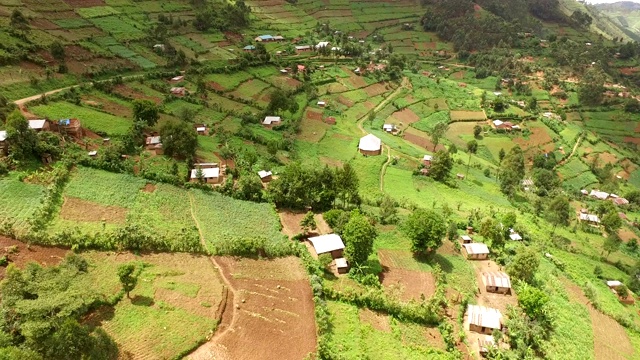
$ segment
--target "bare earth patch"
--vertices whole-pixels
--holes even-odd
[[[45,266],[57,265],[64,257],[69,250],[69,249],[58,247],[46,247],[34,245],[27,245],[17,240],[11,239],[0,235],[0,256],[7,256],[9,262],[14,264],[20,268],[30,262],[35,262]],[[0,279],[4,278],[6,267],[0,267]]]
[[[60,215],[63,219],[72,221],[95,222],[104,221],[108,223],[113,223],[122,224],[125,222],[128,209],[115,206],[105,206],[72,197],[65,197],[65,200],[61,210]]]
[[[389,317],[388,315],[375,312],[365,308],[361,308],[359,311],[359,318],[362,323],[370,324],[374,329],[385,332],[391,332]]]
[[[141,189],[143,192],[152,193],[156,190],[156,186],[154,184],[148,183]]]
[[[302,212],[294,212],[286,210],[278,212],[278,214],[283,227],[282,232],[286,235],[290,237],[294,236],[302,232],[302,228],[300,227],[300,223],[306,214]],[[315,236],[313,234],[327,234],[331,232],[330,228],[324,220],[321,214],[315,214],[314,217],[316,221],[317,229],[311,232],[309,236]]]
[[[378,96],[388,91],[387,90],[384,85],[380,83],[376,83],[363,89],[370,97]]]
[[[420,131],[410,127],[404,133],[404,139],[414,144],[429,150],[429,152],[433,150],[434,145],[431,141],[426,133]],[[442,144],[438,144],[436,150],[443,150],[446,148]]]
[[[411,124],[416,122],[420,120],[420,117],[416,114],[410,109],[409,108],[405,108],[404,110],[398,111],[392,114],[392,116],[400,121],[404,124]]]
[[[383,270],[380,276],[381,283],[387,288],[399,290],[401,300],[408,301],[412,299],[416,300],[420,300],[423,294],[426,299],[430,297],[434,294],[436,286],[434,277],[431,273],[423,271],[411,270],[401,268],[402,264],[399,259],[394,259],[396,252],[381,249],[378,253]]]

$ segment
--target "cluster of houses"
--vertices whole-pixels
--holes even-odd
[[[492,128],[493,128],[497,131],[518,131],[522,130],[520,126],[509,121],[495,120],[494,119],[491,123]]]
[[[590,192],[582,188],[581,194],[595,199],[602,200],[607,200],[611,201],[616,205],[621,206],[630,204],[628,200],[615,194],[607,193],[599,190],[595,190],[595,189]]]
[[[78,119],[68,118],[70,119],[63,119],[56,121],[50,121],[46,119],[40,119],[28,120],[29,129],[30,128],[37,132],[46,131],[57,132],[61,134],[76,138],[82,138],[84,134],[81,123]],[[0,155],[7,155],[9,147],[8,139],[8,135],[6,131],[0,131]]]

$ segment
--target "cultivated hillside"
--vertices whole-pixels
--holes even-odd
[[[610,4],[598,4],[593,7],[602,13],[608,16],[621,27],[633,33],[637,36],[640,36],[640,4],[633,2],[617,2]]]

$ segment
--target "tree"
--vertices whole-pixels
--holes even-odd
[[[197,148],[197,134],[189,123],[178,121],[168,121],[161,127],[160,132],[164,153],[169,156],[173,156],[184,159],[195,156]]]
[[[398,210],[396,206],[396,203],[392,197],[387,194],[386,193],[380,204],[380,224],[391,224],[397,222],[397,216]]]
[[[605,86],[604,88],[605,77],[601,70],[596,68],[591,68],[585,72],[585,73],[578,85],[577,91],[580,102],[586,105],[599,105],[602,101],[604,96]]]
[[[550,299],[544,291],[525,283],[521,283],[518,287],[518,303],[526,315],[533,320],[539,321],[545,328],[549,328],[551,324],[551,315],[549,311],[549,305]]]
[[[203,184],[206,181],[204,177],[204,173],[200,166],[198,167],[196,171],[196,172],[195,176],[199,183]]]
[[[467,143],[467,150],[469,154],[467,167],[466,174],[467,176],[468,174],[468,173],[470,165],[471,155],[476,153],[477,152],[478,144],[476,140],[472,140]]]
[[[501,191],[509,196],[513,196],[516,190],[519,186],[525,174],[524,157],[522,150],[519,146],[514,146],[509,152],[502,162],[499,176],[500,178],[500,183]]]
[[[526,248],[526,249],[516,254],[511,262],[507,265],[506,270],[511,277],[521,280],[529,284],[533,284],[538,267],[540,262],[539,258],[534,249],[530,248]]]
[[[37,151],[38,140],[36,132],[30,128],[28,122],[19,110],[14,110],[8,117],[5,126],[7,133],[7,141],[9,144],[11,156],[17,160],[24,160],[33,157]]]
[[[607,213],[602,219],[602,224],[605,230],[608,234],[612,234],[616,233],[621,228],[623,224],[621,219],[616,210],[612,210]]]
[[[499,155],[499,163],[501,163],[505,157],[506,155],[504,148],[501,148],[498,155]]]
[[[50,46],[50,50],[51,54],[56,60],[60,61],[64,60],[65,54],[65,50],[62,44],[58,41],[54,41]]]
[[[345,242],[345,247],[344,256],[351,264],[356,265],[364,264],[373,250],[373,245],[374,241],[377,236],[377,229],[372,225],[367,217],[361,214],[359,210],[355,210],[351,212],[349,220],[343,229],[342,236]]]
[[[16,9],[12,12],[10,19],[10,23],[11,27],[15,29],[24,30],[28,29],[28,20],[25,16],[20,10]]]
[[[539,196],[547,196],[553,191],[560,186],[561,182],[556,172],[551,170],[543,169],[539,168],[534,170],[533,175],[533,179],[536,189],[536,194]]]
[[[491,245],[496,248],[503,247],[505,238],[505,232],[502,225],[496,220],[492,218],[488,217],[482,221],[479,233],[482,236],[488,239],[491,239]],[[508,227],[506,229],[508,232]]]
[[[482,131],[482,127],[479,125],[475,125],[473,129],[473,134],[475,138],[478,138],[480,135]]]
[[[433,151],[436,152],[437,145],[438,145],[440,141],[445,135],[449,128],[449,124],[446,122],[438,122],[433,128],[430,134],[431,139],[434,145]]]
[[[314,212],[308,211],[305,215],[303,219],[301,220],[300,225],[303,229],[303,233],[306,237],[310,230],[316,230],[317,226],[314,216]]]
[[[359,180],[354,168],[349,162],[346,162],[341,169],[336,169],[336,174],[337,196],[341,198],[343,202],[343,207],[346,207],[350,203],[359,202],[359,196],[358,192],[359,184]]]
[[[263,200],[263,191],[262,184],[260,180],[257,176],[253,175],[254,176],[241,176],[237,184],[237,190],[233,193],[234,197],[240,199],[250,201],[259,202]]]
[[[569,200],[565,195],[557,195],[549,204],[547,210],[547,217],[550,222],[554,225],[552,235],[555,231],[557,225],[561,225],[565,226],[569,224],[570,219],[572,210]]]
[[[295,97],[291,94],[281,89],[277,89],[271,93],[270,98],[270,102],[265,112],[272,114],[277,113],[282,110],[287,111],[287,110],[294,114],[298,109],[298,104],[295,100]]]
[[[423,252],[431,253],[436,251],[442,244],[447,231],[447,227],[445,222],[441,215],[431,210],[417,209],[409,216],[402,226],[403,231],[412,241],[412,246],[411,250],[416,253]]]
[[[153,102],[149,100],[138,99],[133,101],[133,117],[134,121],[143,123],[147,126],[151,127],[155,125],[159,118],[159,109],[157,105]]]
[[[453,161],[448,151],[444,150],[440,150],[434,154],[429,171],[429,175],[438,181],[443,181],[448,178],[453,167]]]
[[[609,254],[613,252],[618,251],[622,242],[622,239],[616,234],[618,233],[609,233],[609,234],[605,239],[604,243],[603,244],[603,251],[607,253],[606,257],[608,258]]]
[[[123,264],[118,267],[118,275],[119,279],[124,291],[126,292],[127,298],[130,298],[130,292],[136,287],[138,278],[137,279],[136,268],[134,264]]]

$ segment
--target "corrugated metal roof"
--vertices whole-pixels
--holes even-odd
[[[344,258],[339,258],[335,259],[336,268],[347,268],[348,266],[347,260]]]
[[[466,244],[463,244],[468,254],[489,254],[490,252],[488,248],[485,244],[481,243],[470,243]]]
[[[496,287],[507,288],[511,288],[511,284],[509,276],[503,272],[486,272],[482,274],[482,278],[485,286]]]
[[[469,323],[475,325],[482,327],[494,329],[501,329],[501,323],[502,315],[499,310],[482,306],[474,305],[468,305],[467,311]]]
[[[381,149],[381,140],[372,134],[368,134],[360,139],[359,144],[359,149],[366,151],[377,151]]]
[[[7,137],[7,132],[5,131],[0,131],[0,141],[5,141]]]
[[[328,234],[309,238],[309,240],[312,244],[317,254],[321,254],[343,249],[345,247],[343,242],[339,235],[335,234]]]
[[[202,173],[204,179],[213,178],[218,178],[220,174],[220,168],[203,168],[205,169],[201,169]],[[197,179],[198,177],[198,169],[192,169],[191,172],[191,179]]]

